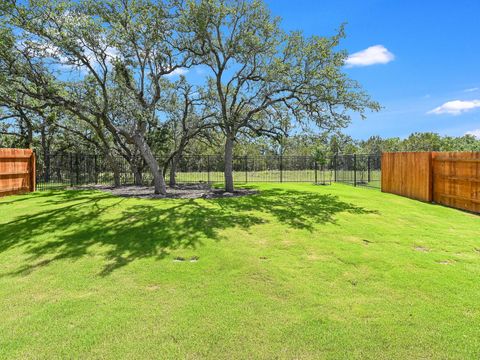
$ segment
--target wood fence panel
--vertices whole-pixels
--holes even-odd
[[[432,201],[432,174],[431,169],[432,157],[430,152],[400,152],[396,153],[382,153],[382,174],[381,178],[382,186],[382,191],[408,197],[414,199],[428,202]]]
[[[0,196],[3,196],[34,191],[35,191],[35,155],[31,149],[0,149]]]
[[[412,152],[410,153],[383,153],[382,158],[382,191],[396,194],[419,200],[438,203],[443,205],[473,212],[480,213],[480,152]]]
[[[433,190],[433,201],[447,206],[480,213],[480,152],[437,152],[432,154],[434,179]]]

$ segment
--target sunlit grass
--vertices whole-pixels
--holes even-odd
[[[95,191],[65,191],[43,192],[0,199],[0,358],[112,358],[256,358],[413,359],[480,358],[480,281],[480,217],[371,190],[342,185],[318,186],[307,184],[252,185],[262,192],[250,197],[207,200],[147,200],[119,198]]]

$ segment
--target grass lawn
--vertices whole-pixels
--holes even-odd
[[[347,185],[317,186],[306,184],[254,184],[262,193],[250,197],[207,200],[148,200],[117,198],[100,192],[88,191],[43,192],[0,199],[0,358],[112,358],[234,358],[429,359],[480,359],[480,216]],[[174,261],[179,256],[187,261]]]

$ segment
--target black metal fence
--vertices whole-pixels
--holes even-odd
[[[321,184],[328,184],[337,182],[360,186],[379,188],[381,175],[380,155],[365,154],[357,155],[338,155],[321,159],[308,156],[278,156],[270,155],[250,157],[246,156],[238,156],[234,158],[233,165],[234,182],[238,183],[269,182],[307,182]],[[114,176],[111,163],[102,156],[61,152],[43,155],[38,153],[37,160],[37,190],[43,190],[75,186],[100,184],[114,186]],[[183,156],[178,163],[175,177],[177,183],[192,183],[199,182],[220,183],[224,181],[223,173],[224,161],[221,156],[209,155]],[[134,171],[123,157],[114,158],[121,186],[135,183]],[[151,184],[152,178],[149,168],[143,165],[140,169],[142,183],[146,185]],[[168,180],[170,170],[168,166],[165,176]]]

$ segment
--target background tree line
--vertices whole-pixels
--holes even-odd
[[[357,140],[348,135],[340,133],[313,134],[308,133],[286,136],[280,140],[267,138],[259,139],[253,141],[245,140],[238,143],[236,153],[251,156],[261,155],[265,154],[291,156],[315,156],[319,154],[326,156],[332,156],[336,154],[379,154],[383,152],[414,151],[480,151],[480,140],[472,135],[465,135],[460,137],[444,136],[431,132],[417,133],[412,134],[405,138],[372,136],[365,140]]]

